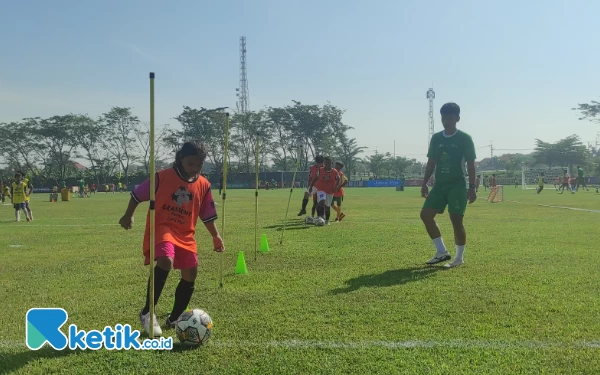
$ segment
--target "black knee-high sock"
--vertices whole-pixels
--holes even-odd
[[[305,210],[309,200],[308,198],[304,198],[302,202],[302,210]]]
[[[155,292],[154,301],[155,306],[158,301],[168,277],[169,271],[163,269],[158,266],[155,266],[154,271],[154,294]],[[148,283],[146,297],[146,304],[142,311],[143,316],[149,312],[149,307],[150,303],[149,299],[150,291],[150,280],[148,280]]]
[[[329,221],[330,217],[331,211],[330,207],[325,207],[325,211],[326,221]]]
[[[169,320],[173,322],[184,312],[186,308],[189,304],[195,288],[194,286],[194,282],[184,281],[186,280],[181,279],[176,289],[175,294],[175,300],[173,309],[170,315]]]
[[[318,206],[317,202],[313,202],[313,204],[311,212],[311,213],[314,218],[315,212],[316,210],[317,212],[317,206]]]
[[[324,208],[319,206],[319,208],[318,206],[316,210],[317,212],[317,216],[319,217],[323,217],[324,215]]]

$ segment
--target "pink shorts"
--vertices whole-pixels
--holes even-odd
[[[198,266],[198,258],[196,253],[192,252],[176,246],[170,242],[162,242],[155,245],[155,260],[159,257],[168,257],[173,259],[173,269],[186,269],[193,268]],[[149,266],[149,255],[145,255],[145,259],[144,264]]]

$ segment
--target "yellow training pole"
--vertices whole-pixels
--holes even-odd
[[[296,175],[299,167],[300,158],[300,154],[298,154],[298,156],[295,168],[293,175],[288,202],[285,215],[282,231],[280,242],[280,245],[284,244],[283,243],[284,236],[287,222],[287,218],[292,195],[294,187]]]
[[[223,175],[222,198],[222,216],[221,235],[224,241],[225,235],[225,210],[226,192],[227,182],[228,160],[229,134],[229,113],[226,113],[226,118],[225,141],[223,160]],[[223,260],[224,252],[220,256],[220,287],[223,288]]]
[[[258,236],[258,210],[259,176],[259,134],[257,131],[256,136],[256,142],[255,146],[256,150],[255,161],[255,261],[257,260]]]
[[[150,339],[154,338],[154,318],[155,308],[154,299],[155,294],[154,283],[154,270],[155,248],[155,165],[154,132],[155,128],[154,119],[154,85],[155,73],[151,72],[150,75],[150,110],[149,159],[150,186],[149,221],[150,263],[150,306],[149,310],[150,314]]]

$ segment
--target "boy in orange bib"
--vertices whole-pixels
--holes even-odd
[[[199,217],[213,238],[214,251],[224,252],[224,245],[215,223],[217,216],[215,204],[211,193],[210,184],[200,173],[207,154],[205,145],[200,141],[185,142],[177,153],[175,162],[172,167],[156,173],[155,186],[155,249],[154,286],[155,292],[154,303],[157,303],[170,271],[173,268],[181,270],[181,279],[175,291],[175,303],[165,325],[168,329],[174,327],[174,323],[187,307],[193,294],[198,262],[196,242],[194,236],[197,222]],[[132,228],[135,209],[139,203],[150,199],[150,183],[147,179],[131,193],[131,198],[126,212],[120,220],[120,225],[127,230]],[[148,290],[146,294],[146,303],[140,314],[140,321],[145,330],[149,332],[149,303],[150,286],[148,282]],[[143,244],[143,253],[145,260],[145,265],[149,265],[150,240],[149,215],[148,213]],[[158,336],[162,335],[162,330],[154,315],[154,333]]]

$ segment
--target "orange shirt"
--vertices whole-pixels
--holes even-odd
[[[322,165],[316,166],[318,165],[312,165],[310,166],[309,175],[309,182],[313,180],[314,180],[315,176],[317,175],[318,171],[321,166]]]
[[[569,176],[567,175],[563,177],[563,182],[564,184],[568,184],[569,182]]]
[[[210,191],[210,184],[204,177],[200,176],[192,182],[185,181],[174,168],[168,168],[157,173],[155,201],[155,243],[170,242],[177,246],[189,251],[196,253],[197,249],[195,238],[196,224],[199,218],[203,201]],[[150,246],[149,217],[148,213],[143,247],[144,254],[148,254]]]
[[[336,186],[340,178],[338,171],[334,168],[328,171],[325,170],[325,167],[322,167],[319,169],[317,181],[315,182],[315,186],[318,191],[322,191],[328,194],[333,194]]]
[[[340,189],[334,193],[334,197],[340,197],[344,196],[344,191],[343,187],[340,187]],[[341,183],[343,184],[344,182],[344,173],[340,171],[339,170],[339,175]]]

